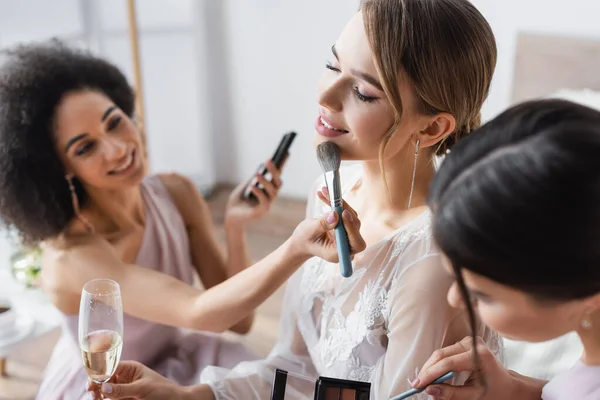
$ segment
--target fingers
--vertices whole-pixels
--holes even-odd
[[[436,400],[466,400],[479,399],[484,394],[485,390],[482,386],[454,386],[446,384],[442,384],[438,385],[433,385],[427,388],[425,392]]]
[[[280,170],[276,168],[276,167],[272,161],[268,161],[264,164],[266,169],[266,170],[270,177],[265,176],[259,172],[250,180],[250,189],[257,199],[259,204],[265,204],[269,201],[274,199],[278,194],[279,190],[283,184],[280,175]]]
[[[338,254],[335,244],[335,235],[332,233],[338,224],[339,217],[337,213],[332,210],[319,218],[320,226],[320,231],[316,235],[323,237],[320,246],[323,246],[320,254],[314,254],[330,262],[339,262]],[[361,252],[366,248],[366,244],[360,233],[360,224],[358,220],[353,217],[349,211],[345,210],[342,213],[342,222],[346,231],[350,249],[350,254],[352,259],[355,254]]]
[[[360,233],[360,222],[357,216],[347,209],[342,212],[342,219],[347,235],[350,247],[351,254],[355,254],[363,251],[366,247],[366,243]]]
[[[270,181],[265,177],[261,175],[257,174],[257,181],[262,187],[266,194],[267,199],[273,199],[277,196],[278,190],[278,189],[274,184],[274,183]]]
[[[294,235],[299,237],[303,247],[307,250],[307,254],[319,257],[330,262],[339,262],[337,249],[336,247],[334,230],[339,223],[340,218],[337,212],[332,210],[318,218],[306,220],[300,224],[301,229],[297,229]],[[342,221],[345,226],[350,246],[351,256],[363,250],[366,245],[359,232],[359,224],[358,220],[354,218],[350,212],[345,210],[342,214]],[[309,242],[306,247],[306,238]],[[304,232],[298,235],[296,232]]]
[[[100,386],[96,383],[92,381],[88,378],[88,381],[86,387],[86,391],[94,391],[98,389],[99,387]]]
[[[268,203],[269,200],[265,192],[261,189],[254,185],[251,187],[251,191],[257,199],[259,205],[260,204],[264,204]]]
[[[86,399],[91,400],[103,400],[104,398],[104,396],[99,391],[95,392],[89,392],[87,395],[87,397],[83,397]]]
[[[443,375],[451,371],[457,372],[470,371],[472,376],[476,367],[475,363],[472,339],[471,337],[466,337],[458,343],[436,351],[421,370],[417,379],[413,384],[416,387],[422,387]],[[487,348],[484,342],[481,338],[477,338],[477,351],[481,366],[485,371],[485,373],[490,373],[493,368],[494,364],[498,364],[493,353]]]
[[[102,384],[101,388],[101,392],[104,398],[108,398],[112,400],[116,400],[130,398],[140,398],[143,393],[143,384],[139,383],[143,381],[137,381],[132,383],[126,384],[116,384],[106,383]]]
[[[100,385],[88,379],[88,382],[86,386],[86,391],[91,393],[88,396],[89,399],[98,400],[102,399]]]
[[[319,218],[320,225],[323,231],[322,233],[329,231],[333,229],[337,226],[338,220],[338,214],[334,211],[330,211],[324,215]]]
[[[265,164],[267,170],[271,176],[271,181],[274,186],[278,189],[281,188],[282,184],[281,177],[281,169],[277,169],[273,162],[269,160]],[[282,169],[283,167],[284,163],[283,165],[282,163]]]
[[[356,214],[349,210],[344,210],[342,213],[342,222],[346,231],[350,247],[350,251],[352,255],[363,251],[366,247],[366,243],[360,233],[360,229],[361,223]],[[333,230],[337,225],[338,219],[339,217],[335,211],[331,211],[323,215],[319,220],[323,231],[322,233]]]
[[[327,205],[331,205],[330,204],[328,197],[321,191],[318,191],[317,194],[318,198],[324,203]]]
[[[435,351],[423,366],[420,371],[419,377],[420,381],[426,384],[432,381],[437,378],[437,376],[430,380],[431,381],[424,380],[423,374],[433,365],[448,357],[462,353],[467,351],[472,347],[471,343],[472,341],[471,337],[466,337],[460,341],[452,345]],[[443,373],[449,372],[448,370]]]
[[[320,191],[316,192],[319,199],[323,202],[328,205],[330,205],[329,197],[329,193],[327,187],[323,186]],[[342,206],[344,210],[347,210],[352,213],[353,216],[360,222],[358,218],[358,214],[346,201],[342,199]]]
[[[344,200],[342,198],[342,203],[344,210],[348,210],[357,216],[358,215],[356,211]],[[329,192],[327,187],[323,186],[321,189],[320,193],[322,193],[323,197],[323,199],[326,199],[329,205]]]
[[[472,350],[454,355],[446,357],[442,359],[425,370],[421,371],[417,379],[414,383],[414,387],[422,387],[430,383],[448,372],[453,371],[457,373],[465,371],[473,372],[475,368]]]

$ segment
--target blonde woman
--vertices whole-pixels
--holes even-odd
[[[362,220],[361,233],[368,247],[354,259],[354,274],[349,278],[341,278],[338,265],[316,258],[309,260],[288,282],[282,314],[279,340],[269,356],[261,361],[244,362],[232,369],[209,367],[202,373],[203,385],[186,388],[170,388],[175,399],[177,393],[194,393],[197,399],[264,399],[269,397],[274,369],[278,368],[310,377],[324,376],[372,382],[371,399],[385,399],[411,388],[409,382],[434,350],[457,342],[471,332],[466,312],[449,307],[445,297],[453,278],[442,268],[442,258],[432,239],[431,214],[425,202],[435,170],[433,160],[436,155],[443,155],[455,143],[479,125],[481,107],[488,93],[496,61],[496,44],[488,23],[468,0],[369,0],[362,3],[360,10],[349,22],[332,48],[332,56],[319,85],[315,143],[333,141],[339,146],[344,160],[360,161],[358,165],[342,169],[343,195]],[[296,385],[289,381],[285,398],[308,399],[313,397],[314,384]],[[323,183],[320,179],[310,197],[308,216],[320,215],[329,208],[318,199]],[[135,390],[147,390],[152,381],[143,379],[132,385],[107,385],[113,396],[123,391],[135,397]],[[477,331],[496,352],[500,347],[497,337],[480,325]],[[123,365],[123,369],[140,367]]]

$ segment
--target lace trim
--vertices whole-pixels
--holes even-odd
[[[330,310],[334,312],[333,326],[329,328],[323,338],[323,344],[320,348],[320,358],[326,367],[331,367],[337,362],[347,362],[352,355],[355,348],[365,340],[372,344],[377,343],[379,336],[385,333],[382,328],[384,324],[382,312],[388,300],[388,293],[386,289],[370,281],[359,295],[359,299],[352,310],[345,319],[340,309]],[[324,306],[323,314],[326,315],[328,311]]]
[[[226,380],[217,380],[219,381],[209,382],[207,384],[213,392],[215,400],[235,400],[234,394],[230,390],[230,386]]]
[[[371,367],[364,365],[360,365],[360,361],[355,358],[352,359],[352,364],[350,368],[350,372],[348,375],[348,379],[352,381],[367,382],[371,382],[371,378],[372,378],[375,367]]]
[[[390,312],[389,291],[377,278],[369,280],[359,293],[357,301],[352,311],[345,317],[341,309],[344,300],[343,295],[354,288],[365,272],[364,268],[356,270],[353,276],[340,282],[334,279],[337,270],[333,265],[315,258],[305,264],[301,278],[299,313],[312,314],[316,304],[323,308],[313,316],[319,322],[322,329],[318,343],[313,347],[314,355],[319,358],[318,363],[329,369],[337,363],[348,364],[349,379],[369,381],[374,367],[361,365],[359,360],[353,356],[355,349],[365,341],[373,345],[381,343],[381,337],[388,333],[386,327]],[[392,259],[398,257],[414,240],[431,237],[429,218],[425,223],[416,229],[398,232],[389,238],[395,242],[391,254]]]

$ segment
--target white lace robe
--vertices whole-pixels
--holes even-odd
[[[241,363],[232,370],[208,366],[201,375],[201,381],[210,385],[217,399],[269,399],[275,367],[312,378],[312,380],[288,379],[286,399],[313,399],[314,383],[318,376],[322,376],[371,382],[371,400],[383,400],[409,389],[408,379],[414,379],[417,371],[436,349],[455,343],[470,333],[466,312],[450,308],[445,297],[453,280],[442,267],[440,254],[433,243],[430,225],[431,213],[427,211],[409,223],[368,248],[354,259],[354,274],[349,278],[341,278],[338,265],[315,258],[310,260],[290,278],[286,287],[278,342],[265,360]],[[341,170],[345,192],[355,186],[361,175],[361,167],[353,166]],[[496,353],[501,353],[501,342],[497,336],[481,325],[479,333]],[[309,201],[307,216],[318,216],[328,210],[316,197]],[[465,377],[460,377],[453,382],[460,383]],[[322,179],[314,188],[320,188],[323,183]],[[413,399],[426,399],[423,394]]]

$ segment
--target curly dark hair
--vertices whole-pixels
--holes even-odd
[[[21,239],[28,244],[35,244],[58,235],[63,232],[75,215],[64,168],[55,149],[53,129],[55,110],[62,98],[69,92],[84,90],[96,90],[105,94],[129,116],[133,117],[135,98],[134,91],[123,74],[117,67],[87,51],[73,48],[58,40],[54,39],[46,42],[22,45],[0,52],[0,81],[0,218],[5,227],[17,231]],[[73,183],[81,205],[85,204],[87,195],[80,182],[74,178]]]

